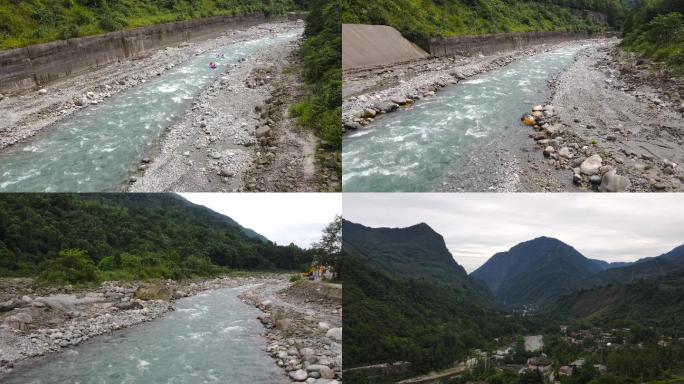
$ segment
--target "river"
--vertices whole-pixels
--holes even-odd
[[[503,68],[482,74],[448,87],[435,96],[418,101],[413,107],[380,116],[366,129],[345,137],[343,144],[343,191],[387,192],[392,191],[416,192],[436,190],[440,181],[452,164],[478,150],[478,144],[512,127],[518,127],[520,115],[548,98],[549,92],[547,81],[569,65],[581,47],[574,45],[524,58]]]
[[[259,50],[284,41],[293,41],[301,35],[300,29],[275,36],[252,40],[214,49],[195,57],[154,79],[118,94],[97,105],[92,105],[44,130],[24,143],[5,149],[0,156],[0,192],[115,192],[120,190],[123,183],[136,169],[139,162],[152,145],[158,141],[164,130],[180,118],[191,105],[196,95],[222,73],[226,67]],[[209,69],[209,61],[219,62],[218,70]]]
[[[201,293],[195,296],[177,301],[177,309],[161,318],[148,324],[92,339],[85,343],[60,353],[18,367],[1,382],[9,384],[39,384],[58,383],[62,384],[155,383],[181,384],[224,383],[238,384],[269,383],[277,384],[289,382],[284,374],[264,351],[265,339],[260,335],[264,328],[256,319],[258,310],[241,302],[237,295],[245,288],[225,288]]]

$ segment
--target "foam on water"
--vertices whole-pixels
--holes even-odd
[[[419,101],[410,109],[380,116],[365,130],[345,137],[343,145],[343,190],[351,192],[376,191],[433,191],[449,166],[476,148],[478,144],[508,127],[519,126],[519,115],[535,104],[543,102],[548,92],[546,81],[569,63],[580,48],[570,47],[523,59],[506,67],[484,74],[448,87],[435,96]]]

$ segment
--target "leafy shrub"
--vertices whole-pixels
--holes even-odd
[[[294,283],[302,280],[302,278],[300,274],[295,274],[297,275],[293,275],[289,280],[290,282]]]
[[[56,283],[62,283],[79,284],[97,281],[97,269],[94,263],[88,256],[85,251],[78,249],[68,249],[59,252],[58,257],[50,263],[48,268],[40,275],[39,279],[47,282]]]

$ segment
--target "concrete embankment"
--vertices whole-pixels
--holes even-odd
[[[178,44],[182,42],[209,38],[220,34],[228,29],[246,28],[272,19],[259,14],[231,17],[213,17],[195,20],[161,24],[99,35],[72,39],[4,51],[0,52],[0,93],[10,93],[34,88],[53,81],[108,66],[126,59],[133,59],[141,57],[157,49]],[[299,18],[302,14],[292,13],[288,18]]]
[[[421,48],[405,39],[397,30],[391,27],[382,25],[343,24],[342,28],[343,38],[343,69],[370,67],[424,58],[428,56]]]
[[[590,34],[580,33],[554,32],[525,32],[521,33],[510,33],[479,35],[457,36],[444,39],[431,39],[429,42],[429,51],[431,55],[438,56],[458,55],[467,56],[475,54],[482,54],[484,55],[513,50],[523,49],[535,45],[561,43],[561,42],[591,38]]]
[[[417,45],[407,40],[394,28],[382,25],[343,24],[343,69],[357,69],[389,65],[421,59],[431,56],[470,56],[479,54],[488,55],[503,52],[518,50],[542,44],[553,44],[596,37],[585,33],[553,32],[531,32],[457,36],[446,38],[432,39],[422,44],[427,52]],[[607,38],[618,34],[606,34]]]

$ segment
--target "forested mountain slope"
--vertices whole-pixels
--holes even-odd
[[[623,43],[626,50],[637,52],[653,59],[667,63],[679,73],[684,75],[684,1],[678,0],[645,0],[637,5],[629,15],[624,25],[625,35]]]
[[[521,243],[513,247],[509,251],[497,253],[479,268],[472,273],[471,277],[484,281],[495,296],[505,304],[512,305],[539,303],[551,297],[570,292],[582,287],[583,280],[603,270],[605,267],[585,257],[572,247],[554,238],[541,237]]]
[[[399,30],[405,37],[419,44],[430,38],[456,35],[513,32],[546,31],[597,32],[615,27],[622,16],[622,7],[618,0],[556,0],[536,1],[490,0],[430,0],[426,1],[410,0],[343,0],[343,23],[377,24],[389,25]],[[586,17],[584,10],[605,13],[608,24]]]
[[[470,279],[462,266],[458,265],[447,248],[443,237],[426,224],[422,223],[404,228],[372,228],[344,220],[343,225],[343,242],[347,253],[354,255],[372,267],[383,271],[389,276],[400,279],[423,279],[435,283],[457,287],[473,297],[487,301],[491,297],[485,288]]]
[[[681,330],[684,325],[684,270],[680,270],[664,276],[639,280],[624,284],[612,284],[579,291],[556,299],[548,306],[548,311],[557,316],[590,321],[605,327],[629,327],[635,324],[643,326],[656,326],[660,328],[677,329]]]
[[[0,276],[30,276],[48,271],[60,252],[69,249],[79,249],[103,272],[120,272],[138,277],[181,277],[193,274],[209,274],[220,268],[258,269],[297,269],[308,263],[311,259],[307,252],[294,245],[284,247],[275,245],[253,231],[243,228],[233,220],[171,194],[1,194],[0,199]]]
[[[534,317],[520,318],[511,318],[501,313],[484,308],[471,295],[456,287],[444,284],[436,280],[418,279],[388,275],[387,271],[370,265],[367,260],[362,260],[355,256],[345,255],[343,259],[343,282],[345,289],[343,298],[345,347],[343,359],[347,368],[387,362],[406,361],[411,362],[413,374],[448,366],[466,357],[472,348],[480,348],[496,337],[528,332],[541,326]],[[348,382],[364,382],[362,378],[354,376],[346,376]]]
[[[212,16],[229,16],[255,13],[280,14],[303,7],[307,0],[210,0],[204,1],[190,0],[0,0],[0,49],[17,48],[29,45],[64,39],[98,34],[123,29],[151,25],[166,22],[194,19]]]

